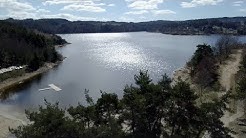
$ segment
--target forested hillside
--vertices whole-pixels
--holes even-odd
[[[43,19],[35,20],[31,19],[21,20],[7,19],[6,21],[14,23],[20,24],[26,27],[39,30],[43,32],[56,34],[73,33],[92,33],[115,32],[134,32],[138,31],[157,32],[168,34],[182,35],[201,34],[227,34],[242,35],[246,35],[246,17],[233,17],[229,18],[225,17],[223,18],[217,18],[203,19],[180,21],[165,21],[161,20],[157,21],[143,22],[136,23],[128,22],[118,22],[110,21],[106,22],[94,21],[70,21],[63,19]]]
[[[52,35],[44,34],[40,32],[31,30],[8,22],[2,21],[0,21],[0,68],[3,68],[8,67],[14,65],[14,66],[21,65],[30,65],[28,66],[32,68],[30,69],[36,70],[42,63],[47,62],[54,62],[58,60],[59,60],[60,56],[56,51],[53,45],[58,45],[66,43],[67,42],[60,37],[56,35]]]

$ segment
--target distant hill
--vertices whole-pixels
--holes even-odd
[[[21,20],[10,19],[6,19],[6,21],[19,24],[32,29],[36,29],[43,32],[48,33],[56,34],[73,33],[93,33],[116,32],[134,32],[138,31],[157,32],[168,34],[181,35],[205,34],[225,34],[242,35],[246,35],[246,17],[225,17],[221,18],[215,18],[203,19],[180,21],[165,21],[161,20],[157,21],[141,22],[136,23],[130,22],[120,22],[110,21],[106,22],[94,21],[69,21],[65,19],[41,19],[35,20],[31,19]]]
[[[60,56],[56,51],[54,47],[54,45],[60,45],[66,43],[66,41],[57,35],[45,34],[36,30],[36,31],[14,24],[4,21],[0,21],[0,68],[3,68],[11,66],[24,65],[28,65],[35,62],[36,66],[32,69],[36,69],[45,62],[55,62],[59,60]]]

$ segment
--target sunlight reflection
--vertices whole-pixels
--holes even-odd
[[[141,42],[135,41],[136,38],[130,33],[108,33],[106,34],[89,34],[83,35],[83,41],[89,44],[87,50],[88,51],[82,51],[83,54],[86,54],[90,61],[96,61],[101,64],[96,64],[113,71],[117,71],[130,70],[135,72],[141,70],[148,70],[152,75],[162,74],[171,68],[172,68],[168,62],[169,59],[163,59],[163,55],[159,55],[160,53],[155,50],[150,49],[145,47]]]
[[[96,58],[102,62],[107,67],[111,69],[119,69],[142,70],[152,69],[156,71],[154,72],[160,72],[157,70],[163,71],[163,68],[166,68],[165,65],[164,61],[159,60],[159,61],[154,59],[149,56],[153,53],[146,51],[142,51],[144,50],[140,49],[129,43],[121,42],[114,42],[110,43],[103,43],[95,49],[94,48],[92,53],[94,53],[93,57]]]

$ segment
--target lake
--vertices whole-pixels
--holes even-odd
[[[4,106],[12,106],[19,110],[27,109],[34,109],[44,104],[44,99],[52,103],[59,102],[61,107],[67,107],[70,105],[77,105],[79,102],[85,104],[84,92],[85,88],[90,90],[90,95],[95,99],[101,95],[100,90],[104,91],[117,93],[121,98],[122,96],[125,85],[134,83],[134,75],[138,73],[141,70],[148,70],[150,76],[155,82],[159,80],[164,73],[166,73],[171,76],[175,70],[185,65],[185,63],[189,60],[196,49],[196,45],[205,43],[213,45],[219,37],[218,35],[204,36],[180,36],[168,35],[157,33],[138,32],[134,33],[104,33],[82,34],[71,34],[59,35],[72,44],[57,49],[61,54],[67,58],[57,67],[44,74],[31,82],[26,84],[20,88],[4,96],[0,103],[0,108]],[[63,91],[57,92],[52,90],[40,91],[38,89],[47,88],[49,84],[54,84],[60,87]],[[240,40],[246,42],[246,37],[240,37]]]

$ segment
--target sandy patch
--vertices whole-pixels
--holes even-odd
[[[230,59],[224,64],[221,65],[219,71],[220,76],[220,80],[219,81],[221,85],[225,90],[226,91],[230,90],[230,89],[232,86],[231,82],[233,75],[235,75],[239,70],[240,63],[242,58],[242,50],[240,50],[242,49],[238,50],[234,53],[230,55]]]
[[[24,113],[24,111],[19,111],[21,110],[16,109],[16,107],[9,105],[2,105],[1,103],[0,108],[0,138],[6,138],[10,136],[9,127],[12,128],[16,128],[20,125],[26,125],[28,121]]]
[[[224,90],[221,95],[225,94],[225,93],[231,89],[235,94],[235,75],[239,70],[240,63],[242,58],[242,50],[237,50],[236,52],[230,55],[230,59],[224,64],[220,66],[219,73],[220,71],[220,77],[219,81]],[[235,110],[235,113],[233,114],[229,112],[225,112],[225,116],[220,119],[224,122],[225,126],[229,126],[229,122],[230,123],[234,121],[238,118],[239,118],[244,115],[243,102],[241,101],[235,101],[234,106],[236,106],[234,110]]]
[[[206,92],[204,95],[203,93],[203,98],[209,98],[207,97],[211,96],[210,94],[214,94],[213,98],[214,97],[220,97],[225,94],[228,90],[232,89],[232,90],[235,94],[235,85],[236,87],[235,80],[235,75],[239,70],[240,63],[242,59],[242,50],[240,49],[241,50],[236,50],[224,64],[220,65],[219,71],[219,75],[220,75],[219,81],[222,87],[222,91],[218,92],[209,91],[211,92],[209,92],[209,96],[206,97]],[[244,109],[245,103],[242,101],[238,101],[232,100],[230,104],[228,106],[233,109],[234,113],[229,112],[225,112],[225,114],[221,119],[221,120],[225,125],[226,126],[238,132],[238,127],[239,127],[236,122],[237,122],[238,118],[241,118],[244,114]],[[174,72],[173,75],[172,80],[173,78],[172,85],[173,85],[180,79],[191,84],[191,88],[196,91],[198,90],[196,86],[191,80],[190,73],[189,69],[185,66],[185,67],[179,69]],[[233,135],[233,137],[237,138],[238,137],[246,137],[246,136],[241,133],[237,135]],[[202,100],[205,101],[205,100],[206,99]]]

